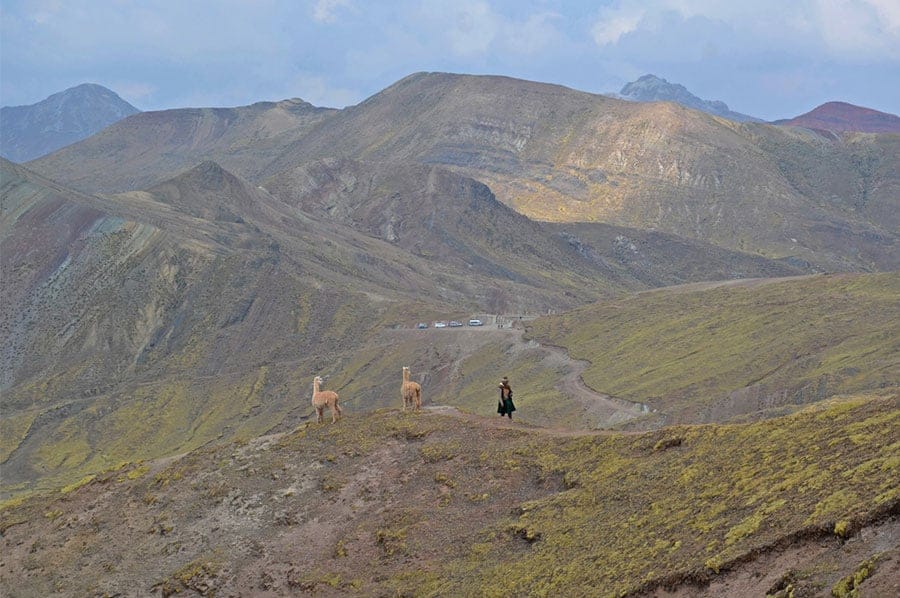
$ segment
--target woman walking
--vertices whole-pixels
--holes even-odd
[[[516,410],[513,400],[513,393],[507,377],[505,375],[499,384],[500,394],[498,405],[498,412],[501,416],[506,415],[512,420],[512,412]]]

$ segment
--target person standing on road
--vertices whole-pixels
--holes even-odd
[[[516,410],[516,408],[513,402],[513,392],[509,383],[508,377],[504,376],[499,384],[500,394],[498,405],[498,412],[501,416],[506,415],[512,420],[512,412]]]

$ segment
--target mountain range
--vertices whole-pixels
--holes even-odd
[[[501,202],[532,219],[561,222],[600,222],[634,228],[658,230],[735,250],[808,263],[825,270],[894,268],[898,215],[891,205],[897,194],[897,137],[852,135],[836,139],[800,129],[719,120],[673,104],[627,102],[550,85],[505,78],[419,73],[401,81],[356,106],[335,112],[296,103],[257,105],[223,111],[175,110],[135,115],[85,141],[28,164],[31,169],[85,192],[119,192],[148,186],[172,176],[199,159],[212,159],[255,184],[309,161],[327,158],[440,165],[486,184]],[[120,159],[116,169],[108,169],[106,157],[114,150]]]
[[[100,85],[85,83],[52,95],[41,101],[31,105],[7,107],[0,108],[0,156],[15,162],[26,162],[93,135],[107,126],[140,111],[112,91]]]
[[[348,109],[332,110],[294,99],[230,108],[196,108],[134,113],[88,138],[21,165],[0,159],[0,461],[3,467],[0,531],[9,560],[0,570],[2,592],[31,594],[359,592],[373,594],[549,593],[650,595],[658,591],[788,594],[793,589],[868,583],[876,592],[888,587],[898,558],[893,522],[900,502],[892,427],[897,421],[900,135],[732,121],[669,102],[634,102],[506,77],[416,73]],[[316,374],[340,395],[346,416],[335,425],[312,423],[311,384]],[[416,415],[398,411],[401,366],[421,385],[426,411]],[[517,419],[498,424],[494,391],[500,374],[515,382]],[[435,328],[433,323],[473,319],[486,325]]]

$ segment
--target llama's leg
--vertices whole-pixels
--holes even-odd
[[[337,419],[341,419],[339,418],[342,417],[342,410],[339,405],[335,402],[332,409],[333,423],[336,423]]]
[[[324,407],[316,407],[317,421],[317,423],[322,423],[323,419],[323,417]]]
[[[407,405],[408,401],[406,393],[405,392],[401,395],[402,399],[402,410],[404,413],[407,409]]]

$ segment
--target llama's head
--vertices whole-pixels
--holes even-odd
[[[402,369],[405,372],[409,372],[410,370],[411,369],[407,366],[403,366]]]
[[[315,376],[314,381],[315,383],[320,384],[323,382],[323,378],[319,376]]]

